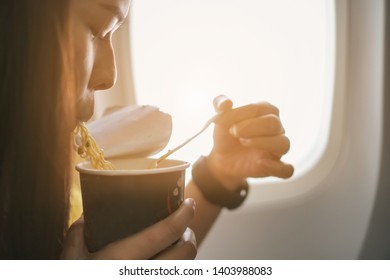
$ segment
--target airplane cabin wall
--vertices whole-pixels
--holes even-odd
[[[288,200],[266,204],[247,204],[235,211],[224,212],[199,249],[198,259],[354,259],[367,256],[378,258],[384,257],[384,252],[375,251],[367,255],[367,246],[378,246],[389,238],[374,232],[381,232],[381,225],[373,225],[370,221],[373,212],[388,211],[389,206],[377,208],[374,204],[377,200],[379,185],[388,185],[390,174],[382,164],[389,164],[388,156],[382,157],[384,152],[388,153],[385,141],[389,141],[386,130],[382,133],[385,118],[382,113],[389,115],[389,110],[384,110],[383,105],[384,96],[383,85],[384,33],[384,11],[385,1],[355,1],[347,1],[348,13],[348,21],[345,93],[345,120],[340,152],[330,173],[307,193]],[[366,236],[372,239],[377,237],[381,240],[372,242]]]
[[[383,129],[382,156],[379,183],[378,184],[378,190],[376,195],[374,208],[372,214],[369,229],[360,256],[361,259],[390,259],[390,220],[389,216],[390,210],[390,54],[390,4],[385,1],[386,22],[385,29],[385,49],[384,82],[383,113]]]

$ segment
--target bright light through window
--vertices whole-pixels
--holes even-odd
[[[173,147],[197,131],[213,113],[212,101],[214,96],[224,94],[230,97],[236,106],[266,100],[279,107],[286,132],[291,141],[291,149],[285,160],[292,163],[299,169],[324,147],[319,144],[319,139],[326,139],[329,126],[329,114],[332,97],[332,75],[334,60],[333,40],[334,12],[327,0],[137,0],[133,0],[131,15],[131,47],[136,98],[139,104],[152,104],[173,115],[174,127],[172,137],[167,149]],[[211,148],[212,129],[174,156],[192,162],[201,154],[207,154]]]

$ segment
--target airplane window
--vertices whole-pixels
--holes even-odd
[[[301,0],[297,1],[283,0],[268,1],[252,0],[141,0],[133,0],[130,20],[132,63],[135,89],[137,102],[141,104],[153,104],[172,115],[174,128],[171,141],[167,148],[172,148],[195,132],[213,113],[212,100],[215,95],[224,94],[230,97],[237,106],[252,102],[266,100],[279,107],[286,132],[291,141],[291,150],[284,158],[296,166],[298,172],[306,168],[308,162],[314,162],[323,148],[329,126],[329,114],[332,97],[333,46],[334,32],[332,26],[333,12],[331,1],[319,0]],[[212,128],[207,135],[203,135],[174,156],[193,162],[202,151],[206,155],[210,148]]]

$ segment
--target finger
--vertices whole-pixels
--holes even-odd
[[[69,229],[67,233],[67,239],[66,239],[68,243],[74,245],[79,243],[80,241],[80,236],[82,236],[84,228],[84,217],[82,214],[79,219],[74,222]]]
[[[197,245],[195,235],[193,231],[189,228],[187,228],[179,242],[173,245],[166,250],[157,255],[154,259],[163,260],[184,259],[188,260],[193,259],[196,257],[197,253]]]
[[[272,176],[286,179],[292,176],[294,172],[294,169],[292,165],[284,163],[284,162],[267,159],[258,159],[257,164],[259,172],[258,177],[262,177],[265,173],[267,177],[268,176]],[[256,177],[258,176],[253,176]]]
[[[221,113],[226,111],[232,109],[233,105],[233,102],[228,98],[224,95],[220,95],[216,97],[215,97],[213,101],[214,108],[217,113]]]
[[[83,215],[76,221],[75,221],[69,229],[66,238],[60,258],[63,259],[83,259],[87,257],[88,251],[85,244],[84,233],[84,217]]]
[[[288,138],[284,135],[280,135],[276,136],[263,137],[251,138],[241,138],[239,139],[241,144],[245,147],[250,148],[254,148],[264,150],[276,155],[280,156],[285,154],[289,151],[290,147],[290,142]]]
[[[149,259],[170,246],[180,238],[188,226],[194,215],[195,202],[191,199],[186,199],[176,211],[162,221],[157,223],[134,235],[112,243],[108,245],[102,250],[99,253],[95,258],[110,259]]]
[[[223,113],[216,119],[215,123],[219,125],[230,126],[236,123],[241,122],[248,119],[254,118],[265,115],[271,114],[279,116],[279,112],[278,108],[269,103],[265,102],[260,102],[262,103],[251,104],[229,110]]]
[[[246,138],[266,136],[274,136],[279,134],[284,133],[284,129],[278,116],[273,114],[265,115],[240,122],[235,124],[230,127],[230,132],[234,137],[239,138]]]

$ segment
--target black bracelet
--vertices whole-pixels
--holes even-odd
[[[198,187],[202,193],[205,198],[210,202],[217,205],[230,209],[234,209],[240,206],[243,202],[247,196],[248,192],[248,184],[246,180],[241,184],[237,191],[230,191],[219,182],[213,175],[210,171],[208,165],[206,157],[201,156],[195,163],[192,168],[192,178],[194,182]]]

